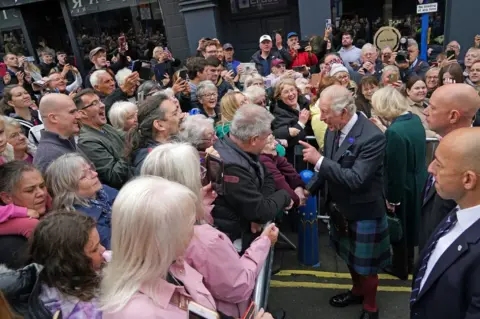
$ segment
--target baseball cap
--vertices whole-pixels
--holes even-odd
[[[289,38],[294,36],[298,37],[298,34],[295,32],[290,32],[289,34],[288,32],[287,39],[289,39]]]
[[[102,47],[97,47],[90,51],[89,56],[90,61],[92,58],[100,52],[106,52],[106,49]]]
[[[223,45],[223,49],[225,50],[230,49],[234,49],[232,44],[228,43],[226,43]]]
[[[285,64],[285,62],[281,59],[274,59],[271,64],[272,67],[275,67],[281,64]]]
[[[269,41],[272,41],[272,38],[268,35],[262,35],[259,40],[259,43],[263,43],[262,42],[267,40]]]

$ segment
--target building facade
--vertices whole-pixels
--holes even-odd
[[[111,37],[114,42],[118,34],[129,31],[137,35],[144,34],[167,43],[169,48],[178,58],[183,59],[195,53],[200,38],[205,37],[217,38],[224,42],[231,42],[235,48],[238,59],[247,60],[258,47],[258,39],[263,34],[271,34],[274,30],[297,31],[303,40],[314,34],[322,34],[325,28],[326,20],[341,16],[345,10],[351,11],[352,0],[0,0],[0,44],[4,51],[16,46],[22,47],[26,55],[37,56],[37,49],[45,41],[49,47],[64,50],[74,55],[79,63],[85,60],[84,44],[99,37]],[[473,16],[477,10],[469,10],[474,7],[480,9],[480,0],[440,0],[446,12],[445,21],[447,28],[446,39],[457,39],[465,47],[469,46],[476,32],[474,23],[466,24],[461,21],[475,21]],[[395,7],[394,0],[363,0],[355,3],[360,6],[358,12],[374,13],[388,19]],[[409,6],[413,12],[416,0],[409,0]]]

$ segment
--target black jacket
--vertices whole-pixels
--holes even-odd
[[[237,239],[243,237],[245,244],[245,237],[251,236],[250,229],[250,222],[263,224],[274,219],[277,213],[289,205],[291,200],[289,194],[284,190],[276,191],[274,179],[272,175],[260,161],[258,156],[244,152],[226,135],[223,139],[217,141],[214,146],[224,163],[224,194],[218,196],[214,203],[212,214],[215,226],[221,231],[228,235],[232,241]]]
[[[306,134],[307,136],[305,129],[301,127],[298,123],[299,119],[299,111],[290,107],[280,100],[277,100],[272,106],[271,111],[275,118],[272,123],[272,131],[275,138],[280,139],[286,139],[288,143],[288,146],[286,150],[287,154],[286,156],[289,162],[293,164],[294,150],[296,146],[300,140],[305,140]],[[290,136],[289,128],[295,128],[300,130],[300,133],[296,136]]]
[[[448,247],[435,264],[433,268],[426,278],[421,290],[415,301],[411,306],[410,319],[451,319],[455,318],[470,319],[480,318],[480,302],[478,297],[480,293],[480,221],[478,220],[461,233],[459,237]],[[425,258],[427,252],[425,249],[420,255],[420,261]],[[414,283],[418,275],[418,265],[412,282]],[[427,246],[431,245],[432,241],[427,241]]]
[[[285,47],[280,50],[274,49],[271,50],[269,55],[266,60],[267,60],[269,64],[271,70],[271,64],[274,59],[282,59],[285,63],[288,68],[290,66],[292,62],[292,58],[290,54],[286,48]],[[261,55],[261,50],[259,50],[253,54],[251,58],[251,62],[255,63],[258,73],[263,76],[267,76],[269,74],[265,74],[265,71],[263,66],[261,62],[260,62],[262,58]]]
[[[54,63],[46,64],[43,62],[42,61],[39,65],[39,66],[41,73],[42,77],[45,77],[49,75],[52,69],[56,67],[56,64]]]
[[[39,275],[42,269],[42,266],[38,264],[31,264],[16,271],[5,269],[0,269],[0,289],[10,305],[15,312],[20,314],[27,319],[51,319],[54,315],[49,312],[43,304],[39,297],[40,293],[41,285],[39,281]]]
[[[367,220],[379,218],[385,216],[386,212],[385,196],[383,190],[383,177],[384,167],[383,163],[386,144],[386,136],[361,113],[357,113],[358,119],[338,149],[334,152],[336,131],[327,130],[325,137],[325,156],[318,172],[306,188],[313,194],[316,194],[321,186],[326,183],[327,187],[326,199],[337,204],[338,209],[347,220]]]
[[[430,67],[428,63],[418,58],[418,61],[415,67],[402,70],[400,70],[401,79],[405,84],[411,76],[418,76],[424,79],[426,75],[426,74]]]

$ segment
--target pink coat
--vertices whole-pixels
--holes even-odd
[[[187,312],[170,303],[175,292],[186,298],[189,298],[209,309],[216,310],[215,301],[212,296],[203,283],[203,276],[186,263],[175,263],[169,268],[172,275],[183,283],[186,287],[177,286],[169,283],[165,280],[160,278],[156,281],[156,288],[153,294],[149,294],[148,290],[143,287],[133,296],[124,308],[117,312],[113,313],[103,312],[103,319],[129,319],[133,318],[138,319],[183,319],[187,318]]]
[[[16,206],[11,204],[4,206],[0,206],[0,235],[22,235],[28,239],[38,223],[38,219],[32,219],[28,218],[27,212],[27,208]]]
[[[264,263],[271,247],[271,243],[267,236],[261,236],[254,241],[242,257],[239,255],[229,238],[224,234],[208,224],[194,226],[194,236],[185,254],[185,261],[198,271],[203,276],[204,284],[212,294],[216,301],[218,310],[227,315],[240,318],[247,308],[255,285],[256,279]]]

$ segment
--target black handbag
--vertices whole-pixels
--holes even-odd
[[[390,238],[390,242],[394,244],[395,244],[401,241],[403,237],[403,230],[402,225],[400,219],[394,214],[396,213],[389,212],[391,213],[387,213],[387,219],[389,231]]]

